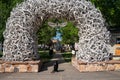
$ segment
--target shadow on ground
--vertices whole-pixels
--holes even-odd
[[[53,65],[55,62],[58,61],[58,63],[59,65],[63,63],[70,62],[71,61],[71,59],[68,59],[68,60],[66,59],[65,61],[64,58],[63,58],[62,53],[57,53],[53,55],[53,58],[49,62],[43,62],[39,72],[45,71],[48,70],[48,67],[53,67]],[[63,72],[64,70],[60,70],[58,69],[58,72]],[[67,60],[67,61],[66,61]]]

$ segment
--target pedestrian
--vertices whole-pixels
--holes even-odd
[[[72,57],[75,57],[76,53],[75,49],[72,49]]]
[[[53,56],[53,50],[54,49],[50,48],[49,53],[50,56]]]

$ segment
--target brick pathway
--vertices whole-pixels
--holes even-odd
[[[71,63],[65,63],[63,57],[62,59],[62,55],[60,53],[56,53],[58,54],[55,54],[53,59],[51,60],[52,61],[44,65],[44,67],[42,71],[38,73],[0,73],[0,80],[120,80],[120,71],[113,71],[97,72],[87,72],[81,73],[72,66]],[[59,60],[60,64],[59,62],[59,72],[53,73],[50,72],[54,69],[53,68],[52,64],[53,64],[55,60]]]

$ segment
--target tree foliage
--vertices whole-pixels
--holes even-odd
[[[91,3],[92,1],[99,10],[100,8],[100,10],[102,13],[104,17],[109,25],[110,26],[120,26],[120,17],[119,19],[120,15],[120,0],[91,0]]]
[[[62,43],[68,44],[72,44],[76,42],[78,42],[79,37],[78,36],[78,28],[76,28],[72,22],[68,22],[67,26],[63,27],[62,30],[63,35],[62,36],[63,38]]]
[[[57,22],[62,23],[64,20],[63,21],[61,20],[52,19],[47,21],[42,25],[42,28],[40,28],[37,34],[38,36],[38,43],[41,44],[42,43],[49,44],[53,36],[54,37],[56,35],[56,31],[55,28],[53,28],[48,25],[48,21],[50,21],[56,23]],[[65,44],[72,44],[76,42],[77,42],[79,37],[78,36],[78,30],[74,25],[72,22],[68,22],[66,26],[60,29],[62,30],[60,30],[62,34],[62,43]]]
[[[47,20],[38,31],[37,33],[38,39],[38,43],[40,44],[44,43],[45,44],[49,44],[51,42],[51,38],[55,35],[55,29],[50,27],[47,23]]]
[[[0,0],[0,42],[3,42],[4,38],[3,40],[3,31],[5,30],[5,26],[7,19],[10,15],[10,10],[11,12],[12,8],[16,6],[16,4],[17,4],[23,1],[24,0]]]

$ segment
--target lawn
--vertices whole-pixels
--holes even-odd
[[[39,51],[40,59],[42,62],[49,62],[52,57],[52,56],[49,55],[49,51]]]
[[[71,52],[64,52],[62,55],[65,61],[67,62],[71,62],[72,54]]]

